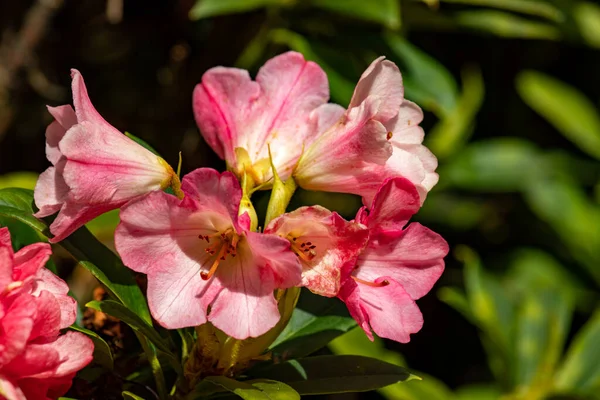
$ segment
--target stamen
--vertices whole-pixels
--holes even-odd
[[[366,281],[356,277],[352,276],[352,280],[353,279],[357,282],[368,286],[375,287],[383,287],[389,285],[389,281],[385,280],[380,282],[379,283]]]
[[[298,237],[295,237],[290,234],[286,238],[290,241],[291,249],[299,258],[308,263],[313,260],[313,259],[317,254],[315,250],[317,246],[312,244],[310,241],[298,243]]]
[[[233,229],[229,228],[223,232],[219,232],[209,235],[198,235],[200,239],[205,240],[210,244],[210,238],[215,238],[217,239],[216,243],[212,246],[205,248],[205,252],[211,256],[215,256],[213,263],[208,272],[202,270],[200,273],[202,280],[209,280],[215,273],[221,261],[226,260],[227,255],[236,256],[236,247],[240,239]]]

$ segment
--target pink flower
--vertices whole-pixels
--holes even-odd
[[[205,140],[219,156],[227,162],[228,168],[240,177],[246,171],[256,184],[264,183],[272,177],[268,151],[270,145],[276,170],[283,180],[289,177],[302,152],[304,144],[312,140],[315,135],[334,122],[338,115],[335,107],[328,105],[329,91],[326,75],[316,63],[306,61],[300,53],[288,52],[271,59],[258,71],[256,81],[252,81],[247,71],[234,68],[214,67],[203,75],[201,83],[196,86],[193,96],[193,105],[196,121]]]
[[[312,144],[307,143],[293,176],[300,187],[310,190],[351,193],[363,196],[364,204],[370,204],[379,187],[386,178],[401,176],[411,181],[418,188],[421,204],[430,189],[437,183],[438,177],[435,172],[437,161],[434,155],[422,144],[424,133],[418,125],[424,116],[418,106],[403,98],[403,84],[400,72],[395,64],[380,57],[373,62],[361,77],[355,89],[349,108],[345,112],[339,107],[330,113],[338,116],[337,122],[320,134]]]
[[[409,219],[420,208],[420,199],[417,190],[406,178],[394,178],[386,181],[377,193],[370,209],[364,207],[358,212],[356,220],[368,227],[370,234],[368,244],[359,257],[351,277],[345,281],[339,296],[346,304],[351,314],[371,339],[371,330],[381,337],[405,343],[411,340],[409,334],[419,332],[424,321],[415,300],[427,294],[444,270],[443,259],[448,252],[448,245],[441,236],[417,223],[413,223],[404,228]]]
[[[43,243],[38,243],[24,247],[16,253],[12,251],[10,236],[7,228],[0,228],[0,397],[9,400],[42,399],[56,399],[67,391],[75,374],[92,360],[93,345],[90,339],[80,333],[70,331],[60,336],[60,329],[66,328],[74,322],[76,317],[76,302],[67,295],[68,287],[65,282],[43,267],[51,253],[50,245]]]
[[[263,232],[276,234],[290,241],[292,251],[296,254],[301,263],[303,268],[301,285],[320,295],[328,297],[336,297],[341,287],[341,282],[347,279],[356,262],[356,258],[368,240],[368,231],[364,226],[346,221],[336,213],[319,206],[303,207],[274,219]]]
[[[221,174],[211,169],[197,169],[183,178],[182,186],[185,196],[183,201],[163,192],[151,193],[138,201],[130,203],[121,210],[121,222],[115,233],[116,247],[125,264],[134,270],[148,275],[148,302],[153,316],[163,326],[170,329],[201,325],[208,321],[229,335],[238,339],[260,336],[275,325],[280,317],[273,293],[274,289],[292,287],[300,283],[301,269],[288,241],[277,236],[257,233],[249,231],[250,221],[247,213],[237,216],[242,193],[238,181],[231,172]]]
[[[72,70],[72,87],[75,110],[69,105],[47,108],[55,119],[46,129],[46,150],[47,158],[53,165],[40,175],[34,194],[35,202],[39,210],[34,216],[41,218],[59,212],[50,229],[55,236],[50,242],[59,242],[83,225],[99,215],[122,206],[130,200],[149,192],[172,186],[177,192],[179,184],[178,178],[171,167],[162,159],[124,135],[105,121],[95,109],[90,100],[81,74],[76,70]]]

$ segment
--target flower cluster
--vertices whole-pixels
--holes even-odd
[[[0,228],[0,398],[10,400],[41,399],[54,399],[66,393],[76,372],[92,361],[93,344],[90,339],[78,332],[70,332],[60,335],[60,330],[69,327],[76,319],[76,301],[67,295],[68,289],[67,284],[44,267],[51,253],[50,245],[43,243],[38,243],[27,246],[15,253],[12,248],[10,235],[7,228]]]
[[[56,120],[47,130],[47,156],[53,165],[41,177],[34,195],[42,217],[60,211],[51,228],[57,242],[94,217],[110,209],[121,208],[120,223],[115,234],[116,247],[126,266],[148,276],[147,296],[152,315],[159,324],[170,329],[211,324],[233,338],[240,339],[262,336],[281,320],[275,290],[303,286],[317,294],[341,299],[365,332],[406,343],[422,326],[423,320],[415,301],[427,293],[442,273],[448,246],[440,236],[415,222],[407,226],[408,220],[417,212],[437,179],[435,158],[423,145],[422,110],[404,98],[402,78],[396,64],[379,57],[361,76],[347,109],[330,103],[327,77],[321,68],[298,53],[288,52],[266,62],[253,82],[246,70],[218,67],[206,71],[193,93],[194,116],[205,140],[227,164],[227,173],[204,168],[190,172],[180,181],[168,164],[109,125],[91,105],[80,73],[73,71],[73,92],[75,111],[69,106],[49,108]],[[284,181],[290,193],[297,186],[310,190],[349,193],[361,196],[364,206],[352,221],[346,221],[338,214],[316,205],[284,213],[291,193],[279,198]],[[271,202],[279,202],[278,213],[269,216],[262,231],[256,229],[256,216],[249,199],[254,190],[272,189]],[[176,195],[163,190],[169,186]]]

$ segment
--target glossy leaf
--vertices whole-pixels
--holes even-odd
[[[478,31],[488,32],[502,37],[511,38],[557,40],[561,35],[559,30],[553,25],[541,22],[537,22],[508,13],[499,11],[487,10],[479,11],[463,11],[455,14],[455,20],[458,25]]]
[[[283,363],[274,365],[257,371],[261,378],[273,379],[284,382],[297,391],[300,395],[309,395],[354,392],[373,390],[399,382],[417,378],[404,368],[376,359],[362,356],[344,355],[336,356],[326,355],[287,361]]]
[[[442,116],[450,116],[457,106],[458,96],[458,90],[456,82],[448,70],[440,63],[426,53],[411,44],[399,35],[390,33],[385,36],[385,40],[401,63],[406,97],[417,103],[421,106]]]
[[[555,377],[555,386],[558,390],[568,392],[596,394],[600,391],[600,363],[597,362],[600,358],[600,348],[597,343],[600,343],[600,309],[598,309],[586,324],[582,327],[573,340],[567,352],[563,363],[559,368]]]
[[[72,325],[69,329],[79,332],[84,334],[90,338],[94,344],[94,350],[93,357],[94,361],[102,366],[107,369],[112,370],[114,366],[113,355],[109,345],[105,340],[96,333],[90,330],[80,327],[76,325]]]
[[[316,295],[307,290],[303,290],[297,305],[287,326],[271,346],[271,350],[284,359],[303,357],[325,346],[333,339],[356,326],[355,320],[349,316],[344,304],[337,299],[331,299]]]
[[[269,6],[286,5],[290,0],[197,0],[196,3],[189,13],[189,17],[193,20],[237,13],[242,13]]]
[[[519,74],[516,83],[520,95],[527,104],[551,123],[566,137],[579,147],[583,151],[600,160],[600,116],[596,108],[591,101],[575,88],[552,77],[535,71],[526,71]]]
[[[100,311],[117,318],[126,323],[137,332],[141,333],[153,343],[159,349],[167,354],[171,354],[171,351],[169,347],[155,329],[143,320],[136,314],[120,303],[110,300],[103,301],[92,301],[86,304],[87,307]]]
[[[49,235],[49,233],[47,225],[33,216],[34,211],[32,206],[33,204],[33,193],[31,190],[19,188],[6,188],[4,189],[0,189],[0,217],[9,218],[16,220],[24,224],[45,235]]]
[[[401,23],[400,18],[400,13],[399,2],[396,0],[372,0],[368,1],[358,0],[347,0],[343,1],[335,0],[311,0],[311,5],[321,8],[329,10],[352,17],[364,20],[380,23],[391,29],[395,29],[399,28]]]
[[[245,400],[299,400],[300,396],[296,391],[289,386],[281,382],[265,379],[259,379],[241,382],[224,376],[209,376],[202,381],[191,394],[185,398],[191,400],[199,399],[210,394],[220,392],[219,388],[232,393]]]

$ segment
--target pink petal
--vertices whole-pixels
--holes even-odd
[[[0,396],[4,396],[2,398],[6,400],[27,400],[27,398],[20,388],[15,385],[15,383],[0,374]]]
[[[46,154],[49,161],[54,165],[59,161],[62,156],[62,154],[59,149],[58,145],[60,141],[64,136],[67,130],[69,129],[77,123],[76,115],[73,109],[70,105],[62,105],[64,106],[52,107],[48,107],[48,110],[56,120],[46,128]]]
[[[412,223],[403,232],[383,232],[371,237],[369,244],[360,256],[357,263],[358,267],[354,276],[365,281],[374,281],[384,276],[389,276],[403,286],[413,299],[417,299],[429,292],[444,270],[444,258],[448,252],[448,245],[441,236],[417,223]]]
[[[120,206],[125,202],[102,204],[92,206],[68,202],[64,203],[58,215],[50,226],[50,231],[53,233],[54,237],[48,240],[51,243],[57,243],[96,217]]]
[[[52,251],[50,245],[46,243],[35,243],[24,247],[14,254],[14,260],[13,279],[16,281],[23,281],[37,274],[40,269],[44,267],[50,256]]]
[[[59,303],[53,295],[47,291],[43,291],[36,298],[37,311],[34,322],[33,328],[28,339],[30,341],[41,338],[42,341],[51,340],[55,340],[60,331],[59,326],[61,319],[61,312]]]
[[[385,125],[389,132],[392,132],[392,142],[399,144],[422,144],[424,137],[424,131],[419,125],[423,119],[423,113],[420,107],[414,103],[407,100],[404,100],[397,115],[393,118],[385,123]]]
[[[277,288],[283,289],[300,285],[302,269],[295,255],[290,250],[290,245],[288,241],[275,235],[263,234],[252,232],[247,232],[246,239],[254,256],[254,262],[262,267],[260,273],[264,284],[269,284],[273,285],[272,291]]]
[[[59,329],[67,328],[75,322],[77,315],[77,303],[74,298],[68,295],[69,287],[65,282],[49,270],[45,268],[41,268],[38,272],[35,278],[35,287],[32,293],[34,296],[38,296],[45,291],[51,293],[55,298],[58,303],[61,317],[58,325]]]
[[[363,330],[368,338],[373,342],[374,338],[369,323],[369,317],[365,310],[361,305],[361,295],[359,287],[356,281],[352,279],[347,279],[344,283],[338,295],[338,296],[346,305],[351,316],[355,319],[357,323]]]
[[[260,88],[258,84],[252,81],[247,71],[233,68],[216,67],[209,70],[203,75],[201,83],[196,86],[193,95],[193,108],[196,121],[205,140],[218,155],[232,165],[235,165],[235,156],[234,151],[235,147],[240,147],[242,133],[238,131],[251,116],[252,106],[255,100],[260,94]]]
[[[25,348],[32,330],[34,326],[34,322],[37,311],[37,305],[34,297],[26,293],[21,293],[9,299],[4,298],[0,298],[0,311],[4,310],[4,315],[0,320],[0,332],[3,332],[0,336],[0,366],[7,364],[21,353]]]
[[[265,333],[279,321],[280,316],[273,292],[273,282],[263,282],[260,266],[255,261],[250,248],[242,245],[238,247],[238,253],[236,258],[219,267],[216,277],[222,282],[223,288],[214,301],[207,319],[228,335],[241,340],[251,337],[257,337]]]
[[[64,180],[70,189],[69,196],[70,200],[88,204],[101,204],[126,202],[134,197],[156,190],[160,190],[170,179],[171,173],[158,157],[113,128],[87,122],[83,122],[70,129],[60,143],[60,150],[68,160],[63,171]]]
[[[394,178],[386,181],[382,186],[375,196],[368,218],[367,224],[370,229],[375,230],[401,230],[409,220],[420,208],[420,200],[419,195],[415,187],[411,182],[404,178]]]
[[[82,76],[79,71],[75,69],[71,69],[72,85],[73,100],[75,108],[75,112],[79,123],[86,121],[97,124],[110,126],[97,111],[91,102]]]
[[[220,173],[214,169],[206,168],[199,168],[185,175],[182,181],[182,191],[196,200],[200,208],[218,212],[224,215],[229,215],[232,221],[236,221],[238,217],[239,202],[241,201],[242,193],[238,180],[232,173],[228,172]]]
[[[41,218],[55,213],[59,211],[62,205],[66,200],[69,189],[63,179],[62,174],[66,160],[62,160],[54,167],[50,167],[40,175],[36,184],[34,192],[34,197],[35,203],[39,210],[34,216]]]
[[[9,284],[13,282],[13,249],[12,249],[10,233],[7,228],[3,227],[4,228],[0,228],[0,293],[2,293]]]
[[[362,75],[356,87],[348,109],[357,107],[369,97],[377,104],[377,111],[374,117],[379,121],[384,122],[396,116],[403,100],[404,91],[401,74],[397,66],[392,62],[384,59],[384,57],[379,57],[371,63]]]
[[[67,331],[55,341],[46,345],[57,351],[61,360],[59,367],[55,370],[44,375],[39,375],[36,377],[40,378],[44,376],[59,377],[67,376],[76,372],[82,369],[92,361],[94,346],[92,341],[85,335],[79,332]]]

